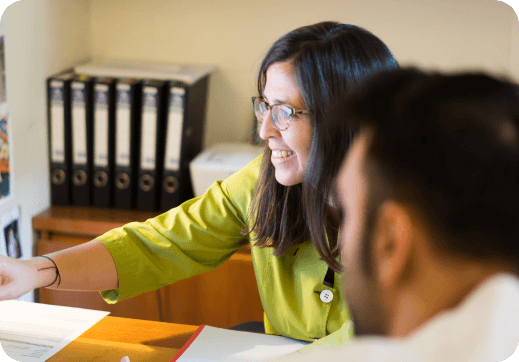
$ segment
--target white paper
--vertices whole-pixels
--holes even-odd
[[[108,314],[109,312],[25,302],[21,301],[10,300],[0,302],[0,344],[7,355],[17,361],[22,362],[43,362],[50,358]]]
[[[188,84],[192,84],[203,77],[212,73],[215,69],[214,65],[179,64],[161,63],[146,61],[103,59],[99,59],[88,63],[80,64],[75,67],[75,72],[95,76],[104,76],[129,78],[177,80],[182,81]]]
[[[238,331],[205,326],[201,332],[176,362],[194,362],[217,361],[233,362],[256,361],[261,361],[282,356],[296,351],[309,343],[280,336]]]

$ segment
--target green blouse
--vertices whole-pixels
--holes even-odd
[[[249,241],[260,296],[265,313],[264,318],[266,332],[306,341],[321,340],[306,347],[302,350],[314,349],[317,345],[333,346],[346,342],[350,334],[348,311],[340,288],[341,282],[340,275],[336,273],[334,289],[322,284],[328,268],[310,241],[290,248],[283,257],[273,256],[273,247],[254,247],[252,237],[244,237],[240,232],[246,228],[249,208],[254,188],[257,182],[261,160],[261,155],[245,167],[225,180],[215,182],[202,197],[192,199],[175,208],[142,223],[133,222],[112,230],[95,239],[106,245],[113,258],[118,272],[119,289],[100,292],[107,303],[114,303],[204,272],[215,269],[226,261],[239,249]],[[319,293],[325,289],[333,291],[333,300],[329,303],[322,302]]]

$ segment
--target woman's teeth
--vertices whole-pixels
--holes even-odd
[[[286,158],[294,154],[294,152],[292,151],[287,151],[273,150],[272,153],[273,157],[276,158]]]

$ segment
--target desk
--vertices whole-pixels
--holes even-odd
[[[147,361],[162,362],[169,362],[189,339],[199,326],[186,325],[143,320],[107,316],[47,361],[52,362],[78,361],[93,362],[119,362],[122,357],[126,355],[130,357],[131,362]]]

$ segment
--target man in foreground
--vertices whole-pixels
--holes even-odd
[[[348,120],[359,124],[359,131],[338,175],[337,190],[342,216],[340,243],[343,267],[342,283],[354,324],[355,338],[347,345],[334,349],[292,354],[278,359],[284,361],[502,361],[509,357],[519,345],[519,89],[516,85],[480,74],[440,75],[408,69],[383,74],[369,82],[348,102],[343,102],[334,113],[339,128]]]

